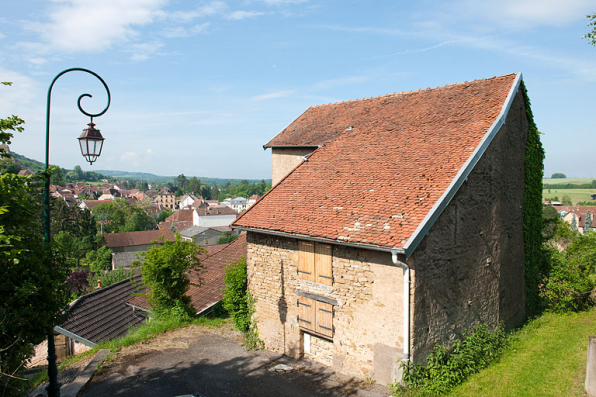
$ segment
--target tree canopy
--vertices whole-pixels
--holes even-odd
[[[50,329],[60,321],[61,312],[66,306],[68,295],[65,282],[67,273],[67,268],[64,263],[52,255],[51,247],[45,244],[40,222],[41,216],[39,203],[41,198],[39,187],[43,185],[41,178],[32,176],[21,176],[11,173],[0,174],[0,270],[2,275],[0,282],[0,387],[6,395],[23,395],[22,383],[17,376],[32,352],[31,346],[44,340]],[[10,143],[13,131],[22,131],[23,121],[15,116],[5,119],[0,119],[0,144]],[[5,157],[8,153],[0,153],[0,157]]]
[[[596,47],[596,13],[590,15],[586,15],[589,21],[588,26],[591,30],[582,37],[585,39],[587,39],[590,44]]]

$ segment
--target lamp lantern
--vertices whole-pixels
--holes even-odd
[[[83,157],[91,164],[93,164],[101,154],[104,139],[101,134],[99,130],[94,128],[95,124],[91,121],[88,125],[89,128],[83,130],[81,135],[78,139]]]

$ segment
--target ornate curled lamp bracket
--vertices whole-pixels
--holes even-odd
[[[86,97],[92,98],[92,94],[84,93],[78,97],[77,104],[79,111],[90,118],[93,124],[93,117],[99,117],[106,113],[110,106],[111,102],[111,96],[110,91],[106,83],[99,75],[92,71],[84,68],[71,68],[63,71],[56,75],[49,87],[47,99],[46,122],[46,173],[49,167],[49,141],[50,121],[51,93],[54,85],[58,78],[67,73],[75,71],[85,72],[94,76],[103,84],[107,94],[107,103],[104,109],[98,113],[90,113],[84,110],[81,104],[82,99]]]

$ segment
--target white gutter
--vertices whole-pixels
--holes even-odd
[[[54,331],[66,336],[74,340],[92,348],[96,346],[97,346],[97,344],[84,338],[65,329],[58,326],[54,326]]]
[[[392,249],[392,260],[395,265],[403,269],[403,341],[403,361],[410,361],[410,269],[406,263],[399,261],[398,257],[398,253],[404,253],[396,249]]]

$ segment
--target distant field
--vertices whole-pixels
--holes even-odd
[[[567,184],[565,183],[580,184],[591,183],[595,178],[556,178],[554,179],[550,178],[546,178],[544,179],[543,180],[543,184]]]
[[[574,206],[577,202],[584,201],[591,201],[591,195],[596,193],[596,189],[545,189],[542,194],[543,200],[554,199],[555,196],[559,198],[559,201],[561,201],[563,195],[569,195]],[[594,201],[594,205],[596,206],[596,201]]]

